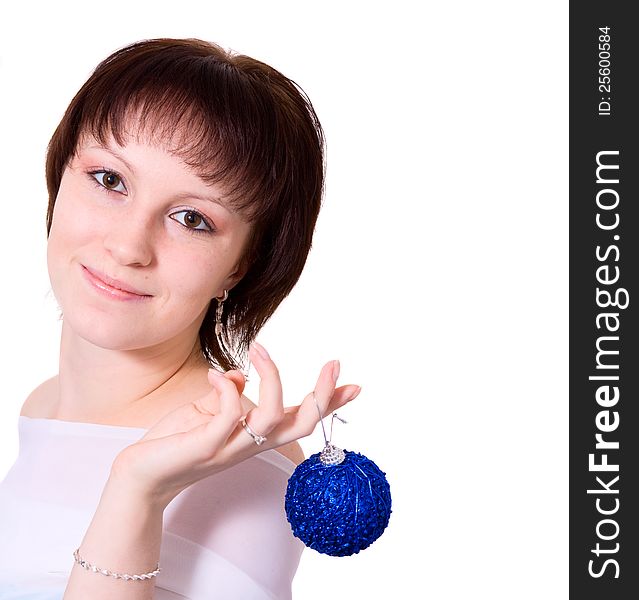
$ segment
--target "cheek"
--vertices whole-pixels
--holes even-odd
[[[71,179],[63,178],[54,208],[51,229],[49,238],[53,241],[55,246],[68,246],[87,240],[95,239],[100,220],[92,212],[87,203],[82,201],[84,192],[72,184]]]
[[[164,281],[167,289],[174,300],[201,307],[212,299],[220,284],[224,279],[226,274],[221,264],[211,260],[210,253],[193,252],[186,249],[182,251],[167,252],[162,256],[158,256],[158,263],[160,267],[160,279]]]
[[[205,242],[187,240],[164,247],[155,247],[160,278],[165,284],[167,292],[181,301],[196,303],[200,307],[209,302],[229,283],[229,277],[237,266],[242,248],[241,239],[226,234],[219,237],[207,238]]]

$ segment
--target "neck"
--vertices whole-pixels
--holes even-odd
[[[150,427],[165,414],[174,408],[178,392],[183,394],[191,381],[203,379],[201,383],[206,382],[206,372],[209,366],[202,355],[198,337],[188,336],[141,349],[109,349],[98,346],[76,334],[68,323],[63,322],[60,349],[59,374],[57,380],[57,397],[53,398],[52,418],[64,420]]]

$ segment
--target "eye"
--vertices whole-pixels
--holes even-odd
[[[115,172],[104,170],[89,171],[89,174],[94,182],[101,188],[109,191],[113,191],[126,194],[126,189],[123,184],[121,176]],[[120,186],[124,189],[116,189]]]
[[[206,218],[195,210],[183,210],[172,214],[171,216],[182,214],[186,214],[185,222],[186,222],[185,226],[189,231],[191,233],[213,233],[215,230],[208,222]],[[204,228],[190,227],[195,224],[196,225],[204,225]]]

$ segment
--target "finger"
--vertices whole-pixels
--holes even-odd
[[[219,412],[210,420],[205,428],[203,428],[202,433],[206,438],[205,442],[209,446],[212,455],[221,447],[222,447],[236,427],[242,415],[242,407],[240,397],[238,390],[233,380],[227,378],[217,370],[213,369],[209,369],[208,376],[209,381],[219,396]]]
[[[316,411],[316,419],[310,423],[302,411],[304,403],[299,406],[297,411],[291,411],[287,414],[278,428],[271,437],[279,444],[285,444],[300,438],[308,436],[314,432],[320,421]],[[348,387],[355,390],[350,395],[341,394],[336,398],[332,398],[327,409],[323,414],[323,417],[328,415],[340,408],[358,396],[361,389],[359,386]]]
[[[335,360],[326,364],[321,371],[314,389],[311,393],[306,396],[301,405],[298,414],[302,424],[306,425],[305,429],[314,428],[320,417],[320,413],[323,418],[327,414],[330,401],[335,391],[336,382],[339,375],[340,367],[339,361]]]
[[[195,400],[194,402],[198,409],[208,415],[213,415],[219,413],[219,400],[217,391],[214,386],[212,390],[202,397]],[[246,380],[243,374],[237,370],[230,370],[225,372],[218,369],[212,369],[221,374],[227,379],[231,380],[235,385],[239,395],[241,396],[245,387]]]
[[[250,347],[249,356],[260,378],[259,391],[259,403],[257,407],[249,411],[246,417],[246,422],[252,430],[260,435],[267,436],[280,422],[284,415],[282,387],[278,368],[263,347],[255,341]],[[246,440],[251,441],[248,435]]]
[[[229,370],[224,373],[225,377],[232,380],[235,384],[238,391],[238,394],[242,394],[245,388],[246,380],[245,376],[238,370]]]
[[[339,370],[339,361],[331,361],[323,367],[314,390],[306,396],[296,412],[289,410],[285,415],[272,440],[273,445],[280,445],[310,435],[314,430],[320,419],[320,412],[323,417],[330,412],[331,402],[337,391],[334,387]],[[344,391],[340,391],[337,397],[337,403],[342,402]]]
[[[325,416],[344,406],[358,396],[362,387],[354,384],[349,384],[335,389],[326,412]],[[297,405],[284,408],[285,414],[297,414],[300,408],[300,405]],[[319,417],[316,410],[316,414],[319,423]]]

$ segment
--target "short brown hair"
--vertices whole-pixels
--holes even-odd
[[[201,349],[208,362],[229,370],[240,366],[234,355],[244,352],[299,279],[308,256],[324,190],[324,133],[309,98],[297,84],[266,64],[249,57],[229,52],[212,43],[195,38],[183,39],[162,38],[138,41],[118,50],[102,61],[72,100],[49,143],[46,158],[46,176],[49,199],[45,225],[49,236],[55,203],[64,170],[76,152],[81,135],[89,134],[104,144],[110,134],[122,146],[125,134],[131,134],[131,125],[147,139],[176,144],[170,148],[206,182],[223,185],[229,204],[251,224],[251,236],[241,262],[246,272],[224,303],[222,344],[214,334],[216,301],[212,301],[199,332]]]

